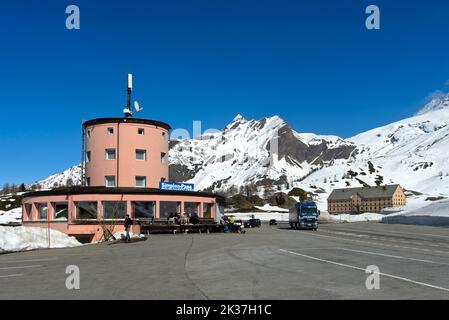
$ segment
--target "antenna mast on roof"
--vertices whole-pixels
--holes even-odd
[[[125,109],[123,110],[125,117],[131,117],[133,113],[132,114],[131,107],[131,101],[133,82],[133,78],[132,74],[128,73],[127,80],[127,105]],[[136,101],[134,101],[134,107],[136,111],[137,112],[139,112],[144,109],[140,107],[138,102]]]
[[[127,77],[127,105],[125,109],[123,110],[125,117],[130,117],[132,116],[131,105],[132,86],[132,74],[129,73]]]

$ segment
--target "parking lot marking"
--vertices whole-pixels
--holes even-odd
[[[35,268],[42,267],[42,265],[31,265],[29,266],[23,266],[7,267],[1,267],[0,270],[7,270],[16,269],[31,268]]]
[[[441,245],[429,243],[426,243],[415,241],[406,240],[394,239],[395,242],[418,245],[425,246],[438,247],[442,247]],[[344,235],[346,235],[354,237],[361,237],[361,235],[359,234],[348,233],[338,232],[333,232],[328,230],[324,230],[324,232],[331,234]],[[389,238],[376,236],[368,235],[364,235],[364,238],[368,238],[376,240],[385,241],[393,241]]]
[[[329,260],[319,258],[283,249],[278,249],[282,252],[291,254],[299,256],[313,260],[322,262],[339,266],[347,268],[361,271],[365,273],[366,269],[359,267],[341,263]],[[439,290],[449,292],[449,289],[442,287],[422,282],[421,282],[406,278],[390,274],[379,272],[379,275],[390,278],[410,283]]]
[[[35,262],[53,261],[57,260],[57,258],[48,258],[44,259],[38,259],[20,260],[14,260],[6,261],[8,260],[2,261],[0,261],[0,263],[6,264],[9,263],[18,263]]]
[[[385,254],[381,253],[367,251],[350,249],[344,248],[337,248],[340,250],[349,251],[353,252],[364,253],[372,255],[376,255],[381,256],[394,258],[399,259],[409,260],[414,261],[427,263],[434,264],[439,264],[448,265],[447,263],[437,262],[429,260],[419,259],[406,257],[394,255]]]
[[[0,278],[7,278],[16,277],[23,276],[23,274],[12,274],[10,275],[0,275]]]
[[[390,231],[382,230],[383,233],[387,233],[395,235],[396,234],[402,234],[415,235],[415,236],[419,234],[420,235],[435,237],[446,238],[448,238],[449,240],[449,236],[443,235],[434,234],[422,233],[415,233],[400,231],[396,231],[392,232]],[[359,232],[362,230],[360,230],[353,229],[349,228],[345,229],[347,230]]]
[[[393,248],[411,249],[414,250],[430,252],[434,253],[438,253],[449,254],[449,252],[447,251],[433,250],[421,248],[411,247],[402,246],[387,244],[369,241],[358,240],[345,238],[341,237],[332,236],[316,234],[314,233],[304,233],[302,234],[318,237],[330,238],[335,239],[352,242],[361,243],[386,247]]]

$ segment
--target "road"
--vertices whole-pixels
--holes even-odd
[[[449,299],[449,229],[418,226],[381,224],[377,223],[355,223],[351,224],[323,224],[317,232],[289,230],[286,225],[272,226],[264,225],[259,229],[251,229],[245,234],[202,234],[152,235],[149,240],[128,244],[124,243],[89,245],[74,248],[45,250],[0,255],[0,299],[238,299]],[[67,276],[66,269],[68,265],[77,265],[80,271],[80,290],[68,290],[65,285]],[[368,276],[364,269],[372,265],[378,266],[380,274],[380,290],[367,290],[365,283]]]

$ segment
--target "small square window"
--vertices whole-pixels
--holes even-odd
[[[105,186],[108,187],[115,187],[115,176],[105,176]]]
[[[91,130],[87,130],[87,135],[90,139],[91,135]]]
[[[145,128],[138,128],[138,134],[140,135],[144,135],[145,130],[143,129]]]
[[[105,152],[105,159],[108,160],[115,160],[116,158],[116,150],[114,149],[106,149]]]
[[[143,188],[147,187],[146,186],[146,177],[144,176],[136,176],[136,187]]]
[[[140,160],[143,161],[147,160],[147,154],[146,150],[141,150],[137,149],[136,152],[136,160]]]
[[[162,152],[161,155],[161,163],[166,164],[167,162],[167,154]]]
[[[166,133],[164,132],[162,132],[162,137],[164,141],[166,138]]]
[[[114,132],[114,128],[110,127],[106,129],[108,130],[107,131],[108,135],[112,135]]]

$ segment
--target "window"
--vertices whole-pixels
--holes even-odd
[[[164,132],[162,132],[162,136],[163,140],[166,140],[166,133]]]
[[[38,205],[37,203],[38,215],[38,220],[47,220],[48,214],[48,204],[46,203],[39,203]]]
[[[142,150],[138,149],[136,151],[136,160],[140,160],[145,161],[147,160],[147,154],[146,150]]]
[[[162,179],[159,181],[164,182],[166,181],[166,178],[160,178]]]
[[[146,177],[144,176],[136,176],[135,181],[136,179],[136,187],[143,188],[147,187],[146,186]]]
[[[65,202],[54,203],[54,219],[56,220],[67,221],[68,219],[68,204],[69,203]]]
[[[30,204],[26,204],[24,205],[25,211],[25,213],[28,220],[30,220],[32,216],[31,217],[32,211],[32,205]]]
[[[160,216],[162,219],[165,218],[169,217],[171,213],[175,214],[180,212],[181,203],[179,202],[165,201],[161,201],[160,204]]]
[[[105,149],[105,159],[108,160],[115,160],[116,158],[116,150],[114,149]]]
[[[167,162],[167,154],[162,152],[161,155],[161,163],[166,164]]]
[[[138,135],[144,135],[145,130],[143,129],[145,128],[138,128]]]
[[[88,220],[97,219],[97,202],[87,201],[83,201],[81,202],[75,202],[76,210],[76,218],[82,220]]]
[[[125,201],[104,201],[102,202],[103,208],[103,219],[124,219],[126,215],[127,207],[127,202]]]
[[[90,186],[91,184],[91,182],[90,177],[87,177],[86,180],[86,186]]]
[[[136,201],[131,203],[132,207],[133,214],[136,219],[150,219],[154,216],[155,208],[155,202],[150,202]]]
[[[92,152],[88,151],[86,153],[86,163],[90,162],[91,160],[91,153]]]
[[[87,135],[90,139],[91,135],[91,130],[87,130]]]
[[[201,203],[193,202],[185,202],[184,205],[184,211],[188,214],[194,215],[198,215],[198,211],[199,205]]]
[[[105,176],[105,186],[108,187],[115,187],[115,176]]]
[[[108,128],[107,129],[107,133],[108,135],[112,135],[114,132],[114,128],[110,127]]]

